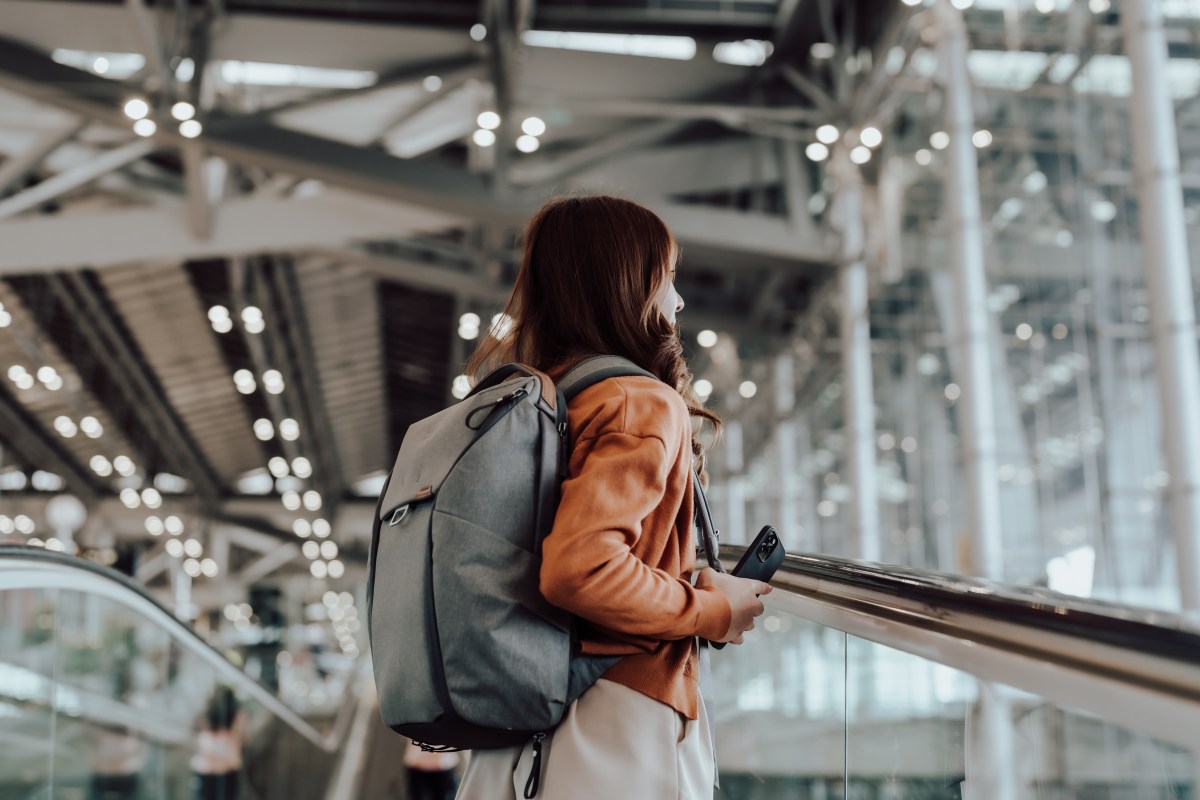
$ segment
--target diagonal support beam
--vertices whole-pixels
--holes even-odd
[[[87,126],[88,121],[76,119],[48,133],[31,148],[25,152],[11,158],[0,164],[0,195],[17,184],[40,166],[45,159],[61,146],[74,138]]]
[[[86,185],[103,176],[136,161],[154,151],[155,145],[151,140],[137,140],[112,150],[73,169],[42,181],[30,189],[0,201],[0,221],[36,207],[68,192]]]

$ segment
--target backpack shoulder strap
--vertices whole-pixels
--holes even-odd
[[[624,357],[607,355],[590,357],[574,367],[558,382],[558,388],[568,402],[586,389],[608,378],[636,376],[648,377],[657,380],[656,376]]]

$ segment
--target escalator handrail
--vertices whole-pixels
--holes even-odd
[[[57,588],[106,596],[141,614],[164,629],[187,649],[208,663],[226,680],[234,684],[240,694],[257,702],[310,742],[326,752],[334,752],[340,743],[337,735],[324,735],[260,682],[235,665],[159,602],[142,587],[121,573],[88,560],[45,549],[15,545],[2,545],[0,549],[0,590]],[[27,568],[17,568],[21,563]]]
[[[1193,665],[1200,659],[1200,627],[1181,615],[1159,610],[1135,608],[1058,593],[1047,589],[1018,587],[966,576],[810,554],[789,554],[771,584],[779,587],[807,592],[818,591],[826,595],[877,605],[892,605],[896,611],[942,621],[945,611],[967,612],[1011,625],[1078,639]],[[732,569],[746,548],[738,545],[721,545],[720,558]]]

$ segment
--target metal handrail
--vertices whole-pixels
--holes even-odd
[[[64,589],[113,600],[138,613],[164,630],[184,647],[211,665],[218,674],[237,687],[242,694],[256,701],[311,743],[326,752],[337,751],[345,725],[339,720],[331,734],[323,734],[260,682],[235,665],[198,635],[190,626],[178,619],[140,586],[121,573],[87,560],[44,549],[10,545],[0,546],[0,591],[19,589]]]
[[[1200,627],[1182,615],[1093,601],[1039,589],[1025,589],[969,577],[806,554],[788,556],[771,583],[776,590],[763,598],[769,606],[869,641],[953,667],[987,680],[1024,690],[1191,748],[1200,732]],[[720,558],[731,569],[745,550],[743,546],[722,545]]]

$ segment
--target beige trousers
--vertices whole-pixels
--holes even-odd
[[[601,679],[570,706],[563,721],[542,743],[542,774],[536,800],[713,800],[713,749],[702,703],[699,720],[690,720],[670,707],[613,681]],[[473,752],[455,800],[523,800],[533,761],[533,745]]]

